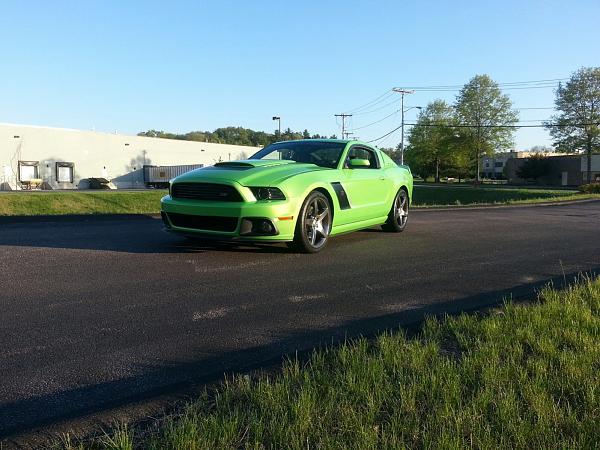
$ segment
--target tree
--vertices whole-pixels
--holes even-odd
[[[410,166],[423,177],[434,174],[436,183],[440,182],[440,170],[449,165],[450,157],[450,145],[453,134],[454,109],[443,100],[435,100],[427,105],[427,107],[420,112],[415,125],[409,132],[408,140],[409,144],[406,153],[405,158]]]
[[[591,162],[592,153],[600,148],[600,67],[594,68],[582,68],[573,74],[564,86],[560,83],[556,93],[555,105],[559,113],[551,118],[546,124],[557,150],[563,152],[584,151],[587,156],[587,182],[592,183]]]
[[[452,132],[448,137],[448,148],[447,152],[448,156],[446,161],[445,174],[450,177],[458,178],[458,180],[475,177],[477,171],[473,168],[471,155],[472,151],[472,146],[468,138],[460,133],[459,133],[455,127]]]
[[[550,169],[550,163],[549,158],[543,155],[538,153],[538,154],[533,155],[524,162],[521,167],[517,168],[516,174],[519,178],[527,180],[530,179],[536,180],[541,177],[547,175]]]
[[[311,136],[307,129],[302,132],[293,131],[289,128],[284,131],[280,134],[279,130],[275,130],[273,134],[240,127],[225,127],[223,128],[218,128],[211,132],[207,131],[194,131],[183,134],[177,134],[154,130],[150,130],[138,133],[138,136],[182,140],[217,143],[237,145],[258,146],[265,146],[277,141],[285,140],[310,138]],[[320,134],[314,134],[311,138],[320,138]]]
[[[387,154],[393,161],[398,162],[401,160],[401,155],[400,144],[395,148],[380,148],[380,150]]]
[[[457,129],[462,142],[466,147],[471,149],[473,161],[475,168],[477,183],[480,179],[480,158],[484,155],[491,155],[498,149],[506,149],[512,146],[513,129],[505,127],[513,125],[518,119],[518,113],[512,109],[512,102],[507,95],[502,94],[498,84],[487,75],[475,75],[462,89],[456,99],[455,108],[460,125]]]
[[[535,145],[530,148],[529,152],[538,154],[539,153],[550,153],[555,151],[552,147],[545,145]]]

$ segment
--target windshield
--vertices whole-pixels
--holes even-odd
[[[252,156],[250,159],[271,159],[292,160],[301,163],[311,163],[322,167],[333,168],[337,168],[342,153],[346,144],[342,142],[329,142],[305,140],[303,141],[297,141],[281,142],[269,145]]]

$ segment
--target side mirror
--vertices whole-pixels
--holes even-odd
[[[368,159],[359,159],[355,158],[357,159],[350,159],[348,163],[349,167],[352,168],[365,168],[370,167],[370,163]]]

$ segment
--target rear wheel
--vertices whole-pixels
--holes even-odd
[[[296,225],[294,240],[291,245],[295,250],[307,253],[316,253],[323,249],[327,244],[332,224],[332,213],[330,204],[326,196],[318,191],[313,191],[305,200],[300,211]]]
[[[409,199],[407,191],[402,187],[398,192],[393,203],[386,222],[382,227],[385,231],[396,232],[402,232],[405,228],[408,222],[409,204]]]

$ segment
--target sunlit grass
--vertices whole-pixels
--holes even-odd
[[[127,450],[133,443],[143,449],[224,449],[247,448],[335,449],[428,448],[597,448],[600,437],[600,280],[585,279],[565,291],[545,289],[531,305],[508,304],[487,316],[469,314],[437,320],[429,319],[418,336],[410,338],[401,332],[383,334],[374,340],[359,339],[334,348],[317,350],[307,362],[293,360],[285,363],[279,375],[252,378],[240,376],[223,383],[220,388],[189,405],[182,414],[168,418],[148,436],[139,439],[130,429],[119,428],[116,436],[81,446]]]
[[[0,194],[0,215],[50,215],[73,214],[140,214],[157,213],[160,209],[160,199],[168,192],[163,190],[148,190],[150,191],[122,192],[100,192],[96,191],[74,192],[36,192]]]
[[[36,192],[0,194],[0,216],[29,215],[97,214],[157,214],[160,209],[160,198],[167,193],[162,190],[150,190],[146,191],[126,192],[107,192],[89,191],[67,192]],[[413,206],[418,207],[474,205],[520,204],[600,198],[600,194],[579,193],[570,190],[526,189],[519,188],[479,187],[414,186]]]
[[[481,187],[463,186],[459,187],[445,186],[422,186],[416,185],[413,191],[413,206],[419,207],[440,206],[483,205],[522,204],[589,199],[594,198],[600,199],[600,194],[582,194],[575,190],[540,189],[494,187]]]

